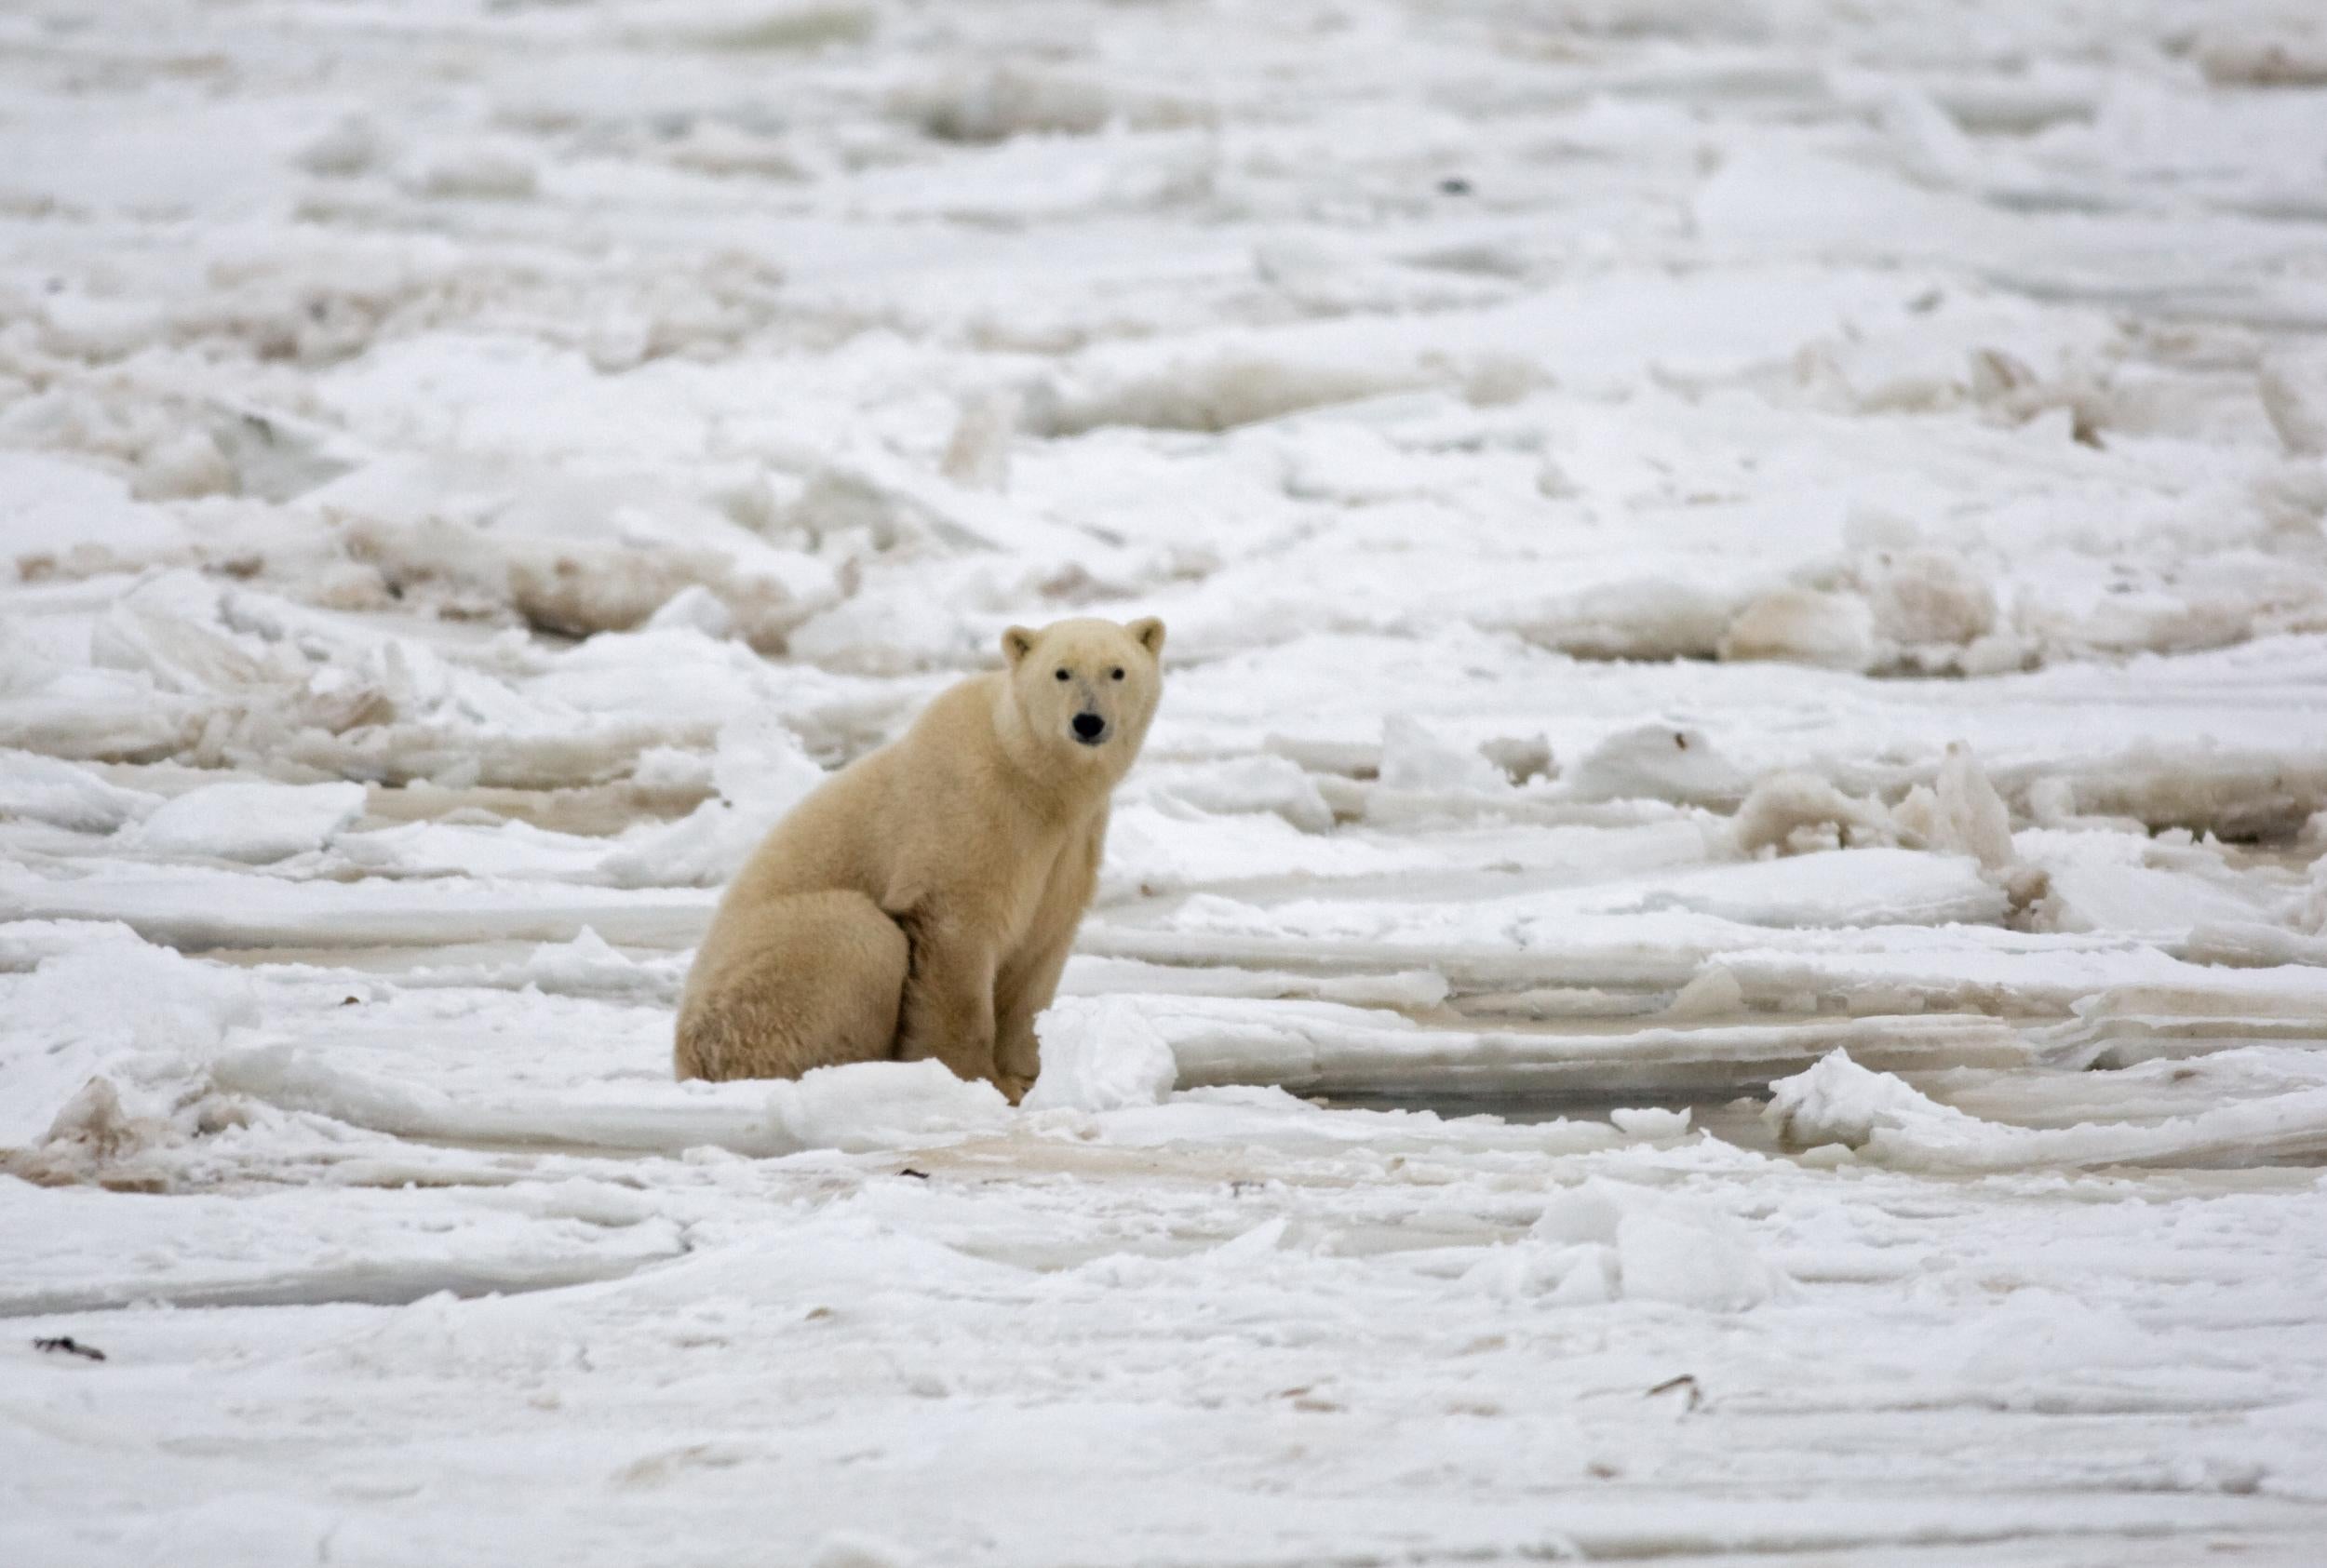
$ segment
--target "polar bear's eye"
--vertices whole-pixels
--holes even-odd
[[[1112,680],[1120,681],[1125,678],[1125,671],[1121,667],[1115,667],[1110,671]]]
[[[1056,678],[1062,682],[1066,681],[1070,677],[1068,669],[1060,668],[1056,671]]]

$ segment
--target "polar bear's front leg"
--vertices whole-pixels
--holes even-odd
[[[1070,948],[1073,932],[1069,927],[1049,950],[1027,955],[1003,969],[998,982],[996,998],[997,1022],[996,1052],[1000,1086],[1014,1104],[1021,1100],[1039,1074],[1039,1048],[1033,1027],[1034,1020],[1051,1003]]]
[[[1001,966],[997,986],[997,1062],[1002,1088],[1014,1104],[1020,1100],[1040,1073],[1039,1052],[1034,1019],[1052,1002],[1083,916],[1094,894],[1109,815],[1102,805],[1085,827],[1069,840],[1053,867],[1023,947]]]
[[[911,949],[910,969],[901,1001],[897,1035],[899,1059],[909,1061],[935,1057],[964,1080],[996,1080],[994,986],[995,964],[992,955],[959,928],[943,921],[916,921],[907,927]]]

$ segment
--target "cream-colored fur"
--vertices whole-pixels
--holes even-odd
[[[772,831],[728,889],[687,980],[678,1023],[674,1063],[680,1079],[783,1078],[849,1061],[937,1056],[962,1078],[992,1079],[1016,1101],[1039,1071],[1032,1020],[1048,1004],[1097,878],[1111,792],[1137,755],[1160,696],[1163,623],[1078,619],[1004,634],[1005,670],[966,679],[940,695],[902,738],[852,764],[809,796]],[[1095,744],[1076,737],[1076,717],[1103,725]]]

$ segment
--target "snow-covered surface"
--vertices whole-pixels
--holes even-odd
[[[1895,1565],[2317,1563],[2327,1514],[2327,34],[2310,0],[1092,4],[1073,0],[36,1],[0,16],[0,1563],[1009,1565],[1517,1562],[1594,1558]],[[1082,612],[1167,619],[1173,675],[1023,1108],[927,1065],[868,1065],[782,1085],[673,1083],[669,1014],[719,883],[770,820],[989,652],[1004,625]]]

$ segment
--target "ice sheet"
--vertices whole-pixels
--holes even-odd
[[[1408,3],[909,6],[901,0],[288,1],[207,7],[126,0],[0,16],[0,1561],[37,1568],[167,1562],[1205,1566],[1632,1559],[1980,1568],[2313,1562],[2327,1524],[2327,211],[2319,199],[2327,37],[2307,4]],[[674,1083],[670,1013],[720,883],[788,805],[996,653],[1003,627],[1082,613],[1167,621],[1169,682],[1022,1108],[932,1064],[868,1064],[783,1085]]]

